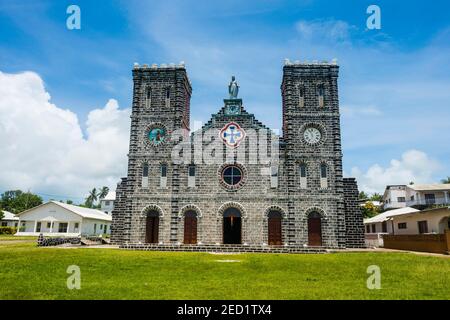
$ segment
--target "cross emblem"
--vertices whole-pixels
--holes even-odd
[[[240,143],[245,137],[245,131],[237,124],[233,122],[226,124],[220,132],[220,136],[224,143],[229,146],[234,148],[238,146]]]

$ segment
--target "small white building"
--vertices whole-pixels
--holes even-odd
[[[378,234],[380,233],[393,234],[393,229],[395,232],[395,227],[393,223],[393,217],[406,214],[411,214],[421,212],[417,209],[409,207],[404,207],[406,208],[402,208],[391,210],[386,211],[371,218],[364,219],[365,231],[366,234]]]
[[[383,206],[384,210],[391,209],[403,208],[407,206],[406,201],[406,185],[387,185],[383,195]]]
[[[406,186],[405,194],[407,206],[421,206],[446,205],[450,205],[450,184],[424,184],[420,185],[410,185]]]
[[[17,216],[10,212],[6,211],[2,211],[3,213],[3,217],[0,222],[0,226],[5,227],[18,227],[19,218]]]
[[[114,208],[114,202],[116,198],[116,192],[114,191],[110,191],[106,196],[105,198],[101,199],[100,200],[101,211],[102,211],[107,214],[111,215]]]
[[[111,216],[99,210],[86,208],[55,201],[51,201],[20,213],[16,216],[20,219],[18,220],[19,229],[16,235],[20,236],[27,235],[32,235],[36,236],[42,233],[45,236],[65,236],[70,237],[82,235],[95,235],[110,234],[110,228],[112,219]]]

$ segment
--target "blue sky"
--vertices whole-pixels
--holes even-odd
[[[346,175],[355,174],[368,191],[380,190],[382,183],[408,183],[400,179],[438,180],[450,174],[450,120],[450,7],[449,1],[325,1],[321,0],[289,1],[186,1],[140,1],[136,0],[94,1],[16,1],[0,0],[0,71],[11,75],[32,70],[42,79],[54,105],[71,111],[76,115],[83,134],[88,137],[89,115],[94,109],[103,108],[109,99],[116,99],[121,110],[130,108],[132,91],[131,70],[133,63],[165,63],[185,61],[194,88],[191,106],[192,120],[207,121],[221,106],[230,76],[235,74],[241,86],[240,94],[247,109],[272,128],[281,128],[281,105],[280,86],[283,60],[329,60],[337,58],[341,67],[340,84],[344,161]],[[366,9],[371,4],[380,5],[382,15],[382,30],[366,30]],[[81,30],[67,30],[66,25],[66,9],[71,3],[81,7]],[[420,151],[419,159],[424,162],[431,161],[433,169],[424,173],[426,163],[415,166],[416,160],[407,157],[410,150]],[[396,175],[395,170],[403,165],[409,166],[406,173]],[[54,192],[58,188],[32,187],[42,192]],[[380,183],[375,182],[377,173],[385,176]],[[15,183],[5,183],[0,189],[13,187]]]

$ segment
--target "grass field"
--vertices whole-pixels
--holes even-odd
[[[129,251],[114,249],[101,249],[83,248],[79,249],[37,248],[34,241],[11,242],[0,237],[0,299],[450,299],[450,259],[403,253],[348,253],[309,255],[245,254],[231,255],[216,255],[204,253],[180,253]],[[366,272],[368,265],[378,265],[381,269],[381,290],[368,290],[366,286],[368,276]],[[81,290],[67,290],[66,282],[69,275],[66,271],[69,265],[78,265],[81,270]]]

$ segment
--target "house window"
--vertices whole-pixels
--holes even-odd
[[[96,234],[97,228],[97,224],[94,224],[94,234]]]
[[[305,189],[307,188],[307,168],[306,164],[301,164],[299,168],[300,180],[300,188]]]
[[[7,222],[2,222],[1,225],[2,227],[6,227],[7,226]]]
[[[47,222],[47,229],[50,229],[51,227],[51,222]]]
[[[79,223],[75,223],[74,228],[77,229],[79,228]]]
[[[36,227],[36,232],[41,232],[41,222],[37,222]]]
[[[105,201],[105,206],[109,206],[110,205],[110,201]]]
[[[414,196],[413,194],[410,198],[411,201],[414,201]]]
[[[435,198],[435,194],[425,194],[425,201],[427,205],[432,205],[436,203]]]
[[[371,225],[372,231],[372,233],[376,233],[376,225],[374,224]]]
[[[420,234],[423,234],[428,233],[428,226],[427,221],[418,221],[418,229]]]
[[[366,233],[370,233],[370,225],[367,225],[366,228]]]
[[[59,223],[58,230],[59,233],[66,233],[68,228],[68,223]]]
[[[327,165],[325,164],[321,164],[320,167],[320,187],[324,189],[327,188],[328,188],[327,168]]]
[[[382,223],[382,231],[383,233],[387,233],[387,223],[388,222],[384,221]]]
[[[398,223],[398,229],[407,229],[407,223]]]
[[[143,164],[142,178],[142,182],[141,184],[143,188],[147,188],[148,186],[149,167],[147,163],[146,162],[145,164]]]
[[[398,197],[397,200],[400,204],[401,203],[406,202],[405,197]]]

